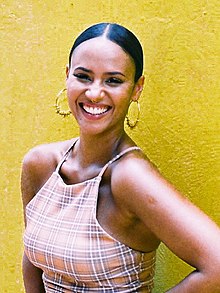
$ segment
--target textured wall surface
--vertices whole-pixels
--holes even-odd
[[[142,114],[139,126],[130,133],[164,175],[180,190],[211,217],[220,224],[220,201],[216,191],[219,187],[218,182],[219,168],[216,163],[219,158],[219,34],[219,14],[219,0],[169,1],[160,0],[142,1],[108,0],[88,1],[47,0],[43,1],[25,0],[6,0],[1,3],[0,29],[1,35],[0,88],[1,96],[0,119],[1,154],[0,209],[1,214],[0,227],[0,292],[23,292],[21,267],[23,221],[19,186],[20,170],[22,159],[27,150],[37,144],[69,138],[78,134],[76,123],[70,118],[64,120],[55,115],[53,107],[55,96],[65,84],[65,68],[70,47],[74,38],[81,30],[94,23],[102,21],[112,21],[121,23],[134,31],[142,42],[145,52],[145,66],[146,84],[141,101]],[[155,293],[163,292],[182,278],[192,269],[174,256],[165,246],[161,245],[158,254]]]

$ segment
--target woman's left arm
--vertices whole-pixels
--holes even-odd
[[[126,188],[126,192],[127,196],[126,203],[128,207],[145,225],[159,239],[176,255],[196,269],[178,284],[168,291],[170,293],[220,293],[220,228],[210,218],[183,196],[168,182],[164,179],[154,167],[144,164],[142,160],[137,159],[137,161],[133,161],[131,166],[127,162],[127,166],[123,168],[125,181],[121,180],[121,189]]]

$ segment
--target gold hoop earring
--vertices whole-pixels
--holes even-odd
[[[131,121],[128,116],[128,113],[126,116],[126,121],[128,126],[132,129],[136,126],[139,121],[140,113],[140,104],[138,100],[133,100],[135,101],[131,101],[130,104],[131,105],[132,103],[136,103],[137,107],[137,110],[134,112],[138,112],[136,114],[136,119],[135,121]],[[129,108],[130,110],[130,105]],[[129,113],[129,110],[128,111]]]
[[[71,111],[69,110],[62,110],[60,104],[61,106],[61,104],[66,98],[67,97],[62,97],[62,95],[67,89],[65,88],[61,90],[57,95],[54,107],[55,107],[56,111],[56,113],[64,117],[65,119],[65,117],[70,115],[71,113]]]

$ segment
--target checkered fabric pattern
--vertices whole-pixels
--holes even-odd
[[[152,292],[155,263],[155,252],[148,253],[144,253],[134,250],[114,239],[103,230],[96,218],[96,212],[98,193],[99,187],[103,173],[110,164],[128,152],[138,148],[134,147],[128,149],[121,153],[105,165],[100,174],[96,177],[81,183],[70,185],[65,184],[58,172],[61,165],[66,158],[58,165],[57,169],[42,188],[29,203],[26,209],[27,223],[27,227],[24,236],[25,251],[28,257],[33,264],[43,270],[43,279],[46,293],[63,292],[61,293],[74,292],[143,292],[147,293]]]

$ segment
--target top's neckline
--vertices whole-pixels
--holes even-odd
[[[101,179],[104,173],[109,166],[110,165],[114,162],[118,160],[123,156],[128,153],[135,150],[140,151],[141,151],[141,148],[137,147],[138,146],[129,147],[126,149],[122,151],[107,162],[102,168],[98,175],[78,183],[70,184],[65,183],[65,182],[60,174],[60,170],[63,164],[68,158],[71,152],[79,139],[80,138],[76,138],[70,147],[68,148],[60,162],[58,164],[54,173],[56,173],[59,177],[64,185],[67,186],[72,186],[74,185],[87,183],[91,181],[93,181],[97,179]]]

